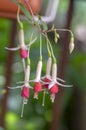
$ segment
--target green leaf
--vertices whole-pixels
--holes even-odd
[[[14,2],[18,5],[19,5],[24,14],[28,19],[32,21],[32,17],[28,10],[27,11],[27,7],[26,9],[25,6],[20,2],[17,1],[19,0],[11,0]]]
[[[30,13],[29,12],[21,2],[18,2],[18,0],[11,0],[14,2],[18,5],[19,5],[24,14],[28,19],[29,20],[33,21],[32,20],[32,17]]]
[[[18,2],[18,4],[26,17],[29,18],[27,19],[32,21],[32,17],[28,10],[26,9],[22,3]]]

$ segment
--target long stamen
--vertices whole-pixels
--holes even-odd
[[[46,90],[44,89],[43,97],[42,106],[44,106],[45,102],[45,96]]]
[[[24,109],[24,105],[25,105],[24,99],[23,98],[22,109],[21,114],[21,118],[23,118]]]

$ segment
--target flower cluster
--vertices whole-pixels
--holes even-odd
[[[33,22],[38,27],[40,34],[40,54],[39,59],[36,70],[36,74],[35,79],[31,80],[30,79],[30,66],[31,68],[30,61],[30,56],[29,54],[31,45],[35,42],[37,38],[33,39],[33,32],[30,39],[30,42],[27,46],[25,43],[24,38],[24,34],[23,25],[19,18],[19,8],[22,7],[20,3],[19,4],[18,12],[17,14],[17,18],[19,25],[19,46],[15,48],[8,48],[6,47],[7,50],[16,51],[16,50],[20,50],[20,56],[22,60],[24,68],[24,72],[25,78],[24,80],[25,81],[19,82],[24,84],[21,86],[14,87],[10,87],[11,89],[20,88],[21,88],[21,97],[23,98],[23,102],[21,116],[22,118],[23,116],[24,105],[27,104],[28,100],[30,96],[30,91],[31,89],[34,93],[34,96],[32,96],[36,99],[38,99],[38,96],[41,91],[45,92],[44,93],[42,105],[44,106],[45,98],[45,94],[48,93],[50,94],[50,98],[53,103],[55,99],[55,95],[59,92],[59,88],[60,86],[65,87],[72,87],[72,85],[67,85],[63,84],[66,82],[62,79],[58,78],[57,73],[57,65],[55,56],[53,50],[52,46],[49,39],[47,35],[48,32],[52,32],[53,31],[55,35],[54,40],[57,43],[59,36],[57,32],[57,30],[61,30],[59,29],[55,29],[54,26],[49,30],[47,29],[47,25],[43,22],[41,18],[39,16],[39,20],[42,26],[42,28],[41,28],[40,24],[33,20],[35,18],[31,19],[31,15],[30,17],[30,21],[32,20],[32,24]],[[45,37],[47,46],[48,58],[48,59],[46,63],[46,69],[45,76],[42,77],[42,66],[43,62],[42,57],[42,34]],[[73,33],[69,30],[64,30],[64,29],[60,31],[69,31],[71,35],[70,46],[69,45],[70,54],[73,51],[74,45],[73,46],[74,42]],[[30,86],[31,81],[32,82],[34,82],[34,86]],[[25,10],[23,6],[23,10]],[[43,28],[43,30],[41,29]]]

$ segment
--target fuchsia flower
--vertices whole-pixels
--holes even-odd
[[[19,45],[20,46],[13,48],[4,47],[8,50],[13,51],[20,50],[20,55],[22,59],[28,58],[29,53],[28,48],[29,45],[30,47],[32,43],[33,44],[36,40],[37,39],[36,37],[33,41],[32,39],[32,35],[31,37],[30,44],[28,45],[25,44],[24,39],[24,31],[25,30],[21,29],[19,31]]]
[[[59,82],[57,81],[66,82],[64,80],[57,77],[57,64],[55,63],[53,63],[52,68],[52,75],[50,75],[52,60],[50,56],[47,61],[46,70],[46,75],[42,78],[44,82],[43,86],[46,90],[47,88],[47,92],[48,90],[50,94],[50,98],[53,103],[54,101],[56,92],[57,94],[59,90],[59,86],[66,87],[71,87],[71,85],[66,85],[62,84]],[[43,105],[44,103],[44,98],[43,100]],[[44,94],[45,96],[45,92],[46,92],[45,90]]]
[[[72,85],[65,85],[58,82],[57,79],[59,79],[59,81],[65,82],[65,81],[59,78],[57,78],[57,64],[55,63],[53,63],[52,68],[52,76],[51,81],[48,86],[48,87],[50,94],[50,98],[53,103],[54,101],[56,92],[57,94],[59,90],[59,89],[58,85],[64,87],[72,87]]]
[[[35,81],[34,87],[33,91],[34,89],[34,98],[38,99],[38,93],[42,91],[42,86],[40,80],[42,68],[42,62],[41,59],[38,63],[36,71],[36,77],[34,81]]]

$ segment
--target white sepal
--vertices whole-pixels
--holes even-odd
[[[57,77],[56,79],[59,81],[63,82],[67,82],[66,81],[62,79]]]
[[[5,47],[6,50],[15,51],[20,49],[20,47],[11,48]]]
[[[56,80],[57,85],[64,87],[74,87],[71,85],[66,85],[62,84],[57,81]]]
[[[16,89],[24,87],[22,86],[19,86],[15,87],[7,87],[10,89]]]

